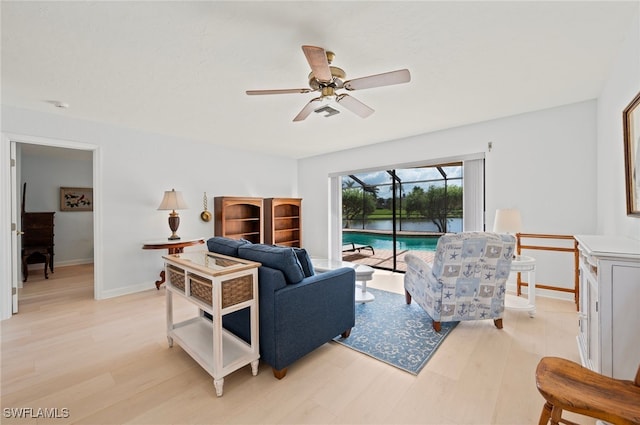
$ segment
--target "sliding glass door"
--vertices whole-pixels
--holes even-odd
[[[383,170],[342,176],[342,259],[394,271],[406,271],[404,256],[409,250],[431,261],[438,237],[447,232],[460,232],[463,228],[463,164],[459,162],[425,167]]]

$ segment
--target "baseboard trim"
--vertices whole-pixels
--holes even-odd
[[[124,287],[108,290],[103,291],[101,295],[101,299],[105,299],[117,297],[145,291],[152,289],[157,292],[157,289],[153,283],[154,282],[147,282]]]
[[[94,262],[93,258],[88,258],[84,259],[78,259],[63,261],[59,261],[54,258],[54,270],[58,267],[70,266],[79,265],[91,264]],[[29,264],[27,269],[31,270],[42,269],[44,263],[37,263],[33,264]]]

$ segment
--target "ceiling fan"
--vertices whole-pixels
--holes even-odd
[[[340,68],[330,65],[334,58],[335,54],[320,47],[304,45],[302,49],[311,68],[309,76],[309,88],[291,89],[257,90],[246,90],[247,95],[263,95],[320,92],[320,96],[313,99],[307,104],[293,120],[294,122],[306,119],[312,111],[324,111],[329,116],[339,112],[328,106],[321,107],[323,100],[333,99],[339,104],[363,118],[367,117],[373,113],[373,109],[348,94],[338,94],[335,90],[344,89],[351,91],[398,84],[409,82],[411,77],[408,68],[344,81],[347,74]]]

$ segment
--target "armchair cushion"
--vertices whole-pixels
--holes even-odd
[[[258,244],[247,244],[239,246],[237,256],[249,260],[259,262],[264,266],[279,270],[283,273],[288,283],[292,284],[301,282],[305,277],[303,269],[293,248],[285,247],[273,246]]]

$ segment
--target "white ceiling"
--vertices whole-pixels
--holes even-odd
[[[468,2],[392,1],[233,2],[229,1],[56,2],[2,1],[2,104],[208,142],[299,158],[596,98],[640,5],[637,1]],[[304,44],[320,46],[337,54],[333,64],[346,70],[348,79],[405,68],[412,72],[411,83],[349,93],[377,111],[365,120],[346,110],[330,119],[314,113],[301,123],[291,120],[316,93],[247,97],[246,89],[305,88],[310,70],[300,46]],[[51,101],[68,102],[69,109],[57,109]]]

